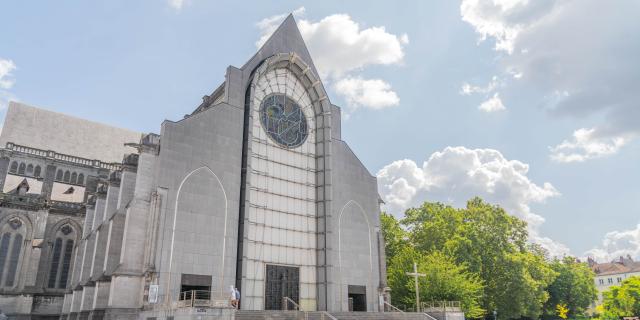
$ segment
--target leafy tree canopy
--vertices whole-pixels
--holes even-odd
[[[613,286],[603,293],[603,301],[602,308],[603,312],[602,317],[604,319],[619,319],[619,317],[628,316],[635,316],[640,315],[640,277],[630,277],[623,281],[620,286]]]
[[[589,266],[572,257],[565,257],[562,259],[554,259],[550,264],[551,267],[558,275],[555,280],[551,283],[547,289],[550,296],[545,306],[545,314],[550,316],[556,314],[556,305],[564,305],[568,310],[567,316],[572,317],[583,315],[589,306],[597,297],[597,292],[594,280],[595,275]]]
[[[570,316],[581,313],[595,297],[593,284],[593,275],[585,265],[575,262],[563,270],[564,261],[550,262],[544,249],[528,243],[527,223],[508,214],[501,207],[486,203],[480,198],[470,199],[465,208],[456,208],[440,203],[426,202],[419,207],[406,210],[404,219],[398,220],[386,213],[382,218],[382,226],[387,246],[387,264],[389,283],[392,289],[393,304],[411,305],[415,298],[413,280],[405,274],[412,270],[413,262],[417,262],[420,270],[428,276],[420,280],[422,301],[439,300],[460,300],[468,317],[473,318],[490,315],[496,309],[499,319],[526,318],[538,318],[551,305],[549,301],[553,294],[555,301],[550,310],[555,313],[557,304],[566,304]],[[566,281],[576,285],[573,292],[566,294],[562,289]],[[562,271],[568,279],[555,283]]]

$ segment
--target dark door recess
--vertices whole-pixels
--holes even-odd
[[[366,292],[366,286],[348,285],[348,294],[350,311],[367,311]]]
[[[265,303],[265,310],[283,310],[283,298],[288,297],[296,303],[299,303],[299,267],[293,267],[274,265],[266,265],[266,272]],[[293,305],[289,305],[287,309],[293,309]]]

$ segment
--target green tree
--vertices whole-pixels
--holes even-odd
[[[582,316],[590,305],[597,297],[597,292],[594,280],[595,275],[589,266],[585,263],[580,262],[573,257],[566,257],[561,260],[555,258],[550,264],[551,267],[558,275],[546,290],[549,294],[549,299],[545,305],[545,314],[549,316],[556,315],[556,305],[564,305],[569,309],[568,316],[572,318],[578,316]]]
[[[498,206],[491,205],[476,197],[468,202],[466,208],[458,209],[438,203],[425,203],[420,207],[407,210],[406,217],[400,222],[407,228],[408,238],[418,252],[428,254],[439,251],[452,258],[457,266],[466,266],[467,271],[477,275],[483,283],[482,297],[480,301],[480,308],[489,312],[498,310],[498,318],[515,318],[526,317],[535,318],[542,314],[543,306],[549,296],[545,289],[554,279],[556,274],[548,265],[545,252],[536,246],[528,245],[527,223],[508,214]]]
[[[414,261],[418,266],[418,271],[427,276],[419,278],[420,301],[424,302],[435,301],[459,301],[467,317],[474,318],[481,317],[485,312],[480,306],[480,300],[482,293],[482,282],[478,276],[468,271],[466,267],[455,263],[454,259],[438,251],[427,254],[422,254],[410,246],[404,246],[392,260],[388,273],[389,283],[392,290],[392,299],[396,305],[415,306],[415,281],[413,277],[407,275],[406,272],[413,271]]]
[[[625,279],[620,286],[613,286],[603,293],[603,301],[602,308],[603,312],[602,319],[618,319],[623,316],[636,316],[640,315],[640,277],[630,277],[632,278]]]
[[[386,262],[388,266],[393,257],[404,247],[408,244],[406,232],[402,227],[399,222],[393,215],[387,214],[383,212],[381,215],[381,227],[385,243]]]

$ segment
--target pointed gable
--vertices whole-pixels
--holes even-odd
[[[295,53],[306,63],[311,67],[317,78],[320,78],[316,68],[295,20],[291,13],[287,17],[256,53],[242,68],[245,72],[247,71],[251,72],[263,61],[271,56],[280,53]]]

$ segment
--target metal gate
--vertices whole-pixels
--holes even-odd
[[[266,270],[265,307],[265,310],[282,310],[283,297],[288,297],[296,303],[299,303],[299,267],[293,267],[274,265],[267,265]]]

